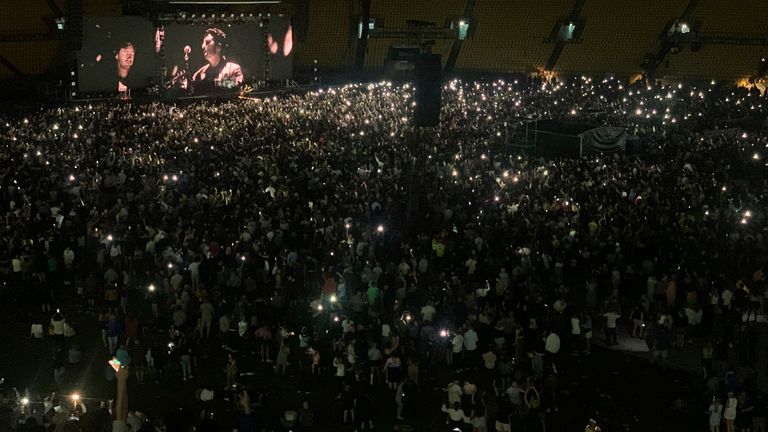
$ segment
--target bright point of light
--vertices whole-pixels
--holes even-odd
[[[77,401],[81,400],[80,399],[80,395],[77,393],[73,393],[71,396],[72,400]]]
[[[378,225],[377,230],[379,233],[383,233],[384,231],[384,226],[382,225]]]
[[[748,218],[752,216],[752,215],[751,211],[747,210],[746,212],[745,210],[744,217]]]
[[[458,176],[458,171],[454,169],[452,171],[452,176],[454,176],[454,177]]]
[[[163,175],[163,177],[162,177],[164,181],[168,181],[169,177],[168,175]]]
[[[154,292],[156,288],[154,284],[150,284],[148,287],[148,289],[150,292]]]
[[[760,159],[760,155],[758,153],[754,153],[752,158],[755,160],[759,160]]]
[[[317,310],[320,311],[324,310],[323,309],[323,308],[322,304],[318,304],[317,306]]]
[[[336,295],[334,294],[332,294],[329,299],[331,303],[336,303],[337,301],[338,300]]]
[[[174,182],[177,181],[178,181],[178,176],[176,175],[174,175],[173,174],[172,179]]]
[[[748,222],[746,218],[742,218],[740,222],[742,223],[740,224],[747,224],[747,222]]]
[[[23,397],[22,399],[21,397],[20,403],[25,406],[29,404],[29,398],[25,397]]]
[[[106,239],[109,241],[112,241],[113,240],[113,236],[110,234],[111,235],[107,235]]]
[[[68,181],[73,181],[75,180],[75,176],[71,174],[70,174],[68,178],[70,180]]]

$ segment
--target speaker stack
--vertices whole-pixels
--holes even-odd
[[[441,56],[434,54],[423,54],[418,59],[416,64],[415,83],[415,99],[416,105],[414,111],[414,125],[417,127],[431,127],[438,126],[441,108],[442,95],[442,69]]]

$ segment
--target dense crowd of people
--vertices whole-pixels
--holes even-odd
[[[67,316],[83,311],[102,335],[105,378],[115,375],[106,361],[114,357],[130,370],[129,386],[199,380],[197,349],[214,340],[223,362],[214,373],[221,382],[201,384],[197,392],[202,414],[192,422],[200,429],[212,431],[234,422],[239,430],[322,430],[322,425],[345,423],[352,430],[376,430],[377,411],[387,410],[401,422],[413,421],[422,405],[452,428],[472,432],[550,429],[560,410],[558,396],[573,356],[590,360],[593,335],[613,346],[621,341],[645,344],[662,363],[693,339],[705,341],[701,367],[714,403],[699,416],[715,430],[765,430],[755,377],[766,373],[765,247],[767,127],[735,128],[742,118],[765,118],[768,102],[761,94],[713,82],[700,86],[639,81],[633,84],[582,77],[569,80],[446,82],[440,127],[416,130],[409,125],[415,97],[409,84],[354,84],[253,100],[179,103],[72,105],[0,121],[1,190],[3,295],[15,299],[31,321],[30,338],[50,339],[54,390],[80,380],[82,356]],[[586,155],[576,159],[543,160],[514,152],[509,142],[525,119],[540,118],[624,126],[643,143],[631,152]],[[307,402],[276,414],[262,407],[258,390],[249,383],[257,365],[279,376],[303,374],[302,389],[311,391],[327,378],[334,381],[341,419],[319,414]],[[28,430],[49,425],[57,430],[105,430],[110,420],[108,404],[88,407],[53,395],[35,417],[25,407],[18,417]],[[159,416],[130,412],[131,429],[165,430]],[[443,378],[444,400],[422,402],[426,383]],[[210,407],[226,398],[239,414],[223,421]],[[391,407],[372,403],[371,388],[391,390]],[[595,418],[586,428],[594,431],[605,418]],[[78,310],[64,299],[76,298]]]

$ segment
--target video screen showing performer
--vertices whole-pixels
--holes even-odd
[[[135,55],[135,48],[132,42],[129,41],[122,43],[115,56],[116,63],[117,89],[120,92],[126,92],[133,86],[131,72],[134,63]]]
[[[210,25],[206,26],[173,24],[166,27],[164,41],[165,52],[169,67],[165,81],[165,89],[198,95],[238,88],[246,82],[262,79],[264,54],[263,33],[259,28],[257,23],[230,25]]]
[[[270,57],[270,79],[277,80],[288,79],[292,78],[292,66],[294,47],[293,29],[290,20],[286,17],[276,17],[272,16],[267,25],[267,47]]]
[[[124,93],[148,86],[155,75],[155,60],[152,48],[152,26],[149,21],[138,17],[85,17],[83,36],[83,46],[78,56],[79,62],[78,75],[80,92],[106,91]]]
[[[239,86],[243,81],[243,74],[240,65],[227,58],[226,53],[228,46],[226,33],[218,28],[208,28],[201,45],[206,64],[196,71],[192,77],[192,81],[198,83],[215,83],[219,85],[227,82]]]

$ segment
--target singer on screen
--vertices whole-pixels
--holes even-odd
[[[206,30],[202,44],[203,55],[207,63],[193,74],[192,81],[198,84],[203,83],[212,83],[215,85],[221,85],[226,82],[230,82],[236,85],[240,85],[243,81],[243,74],[240,65],[234,62],[228,60],[225,54],[228,46],[226,33],[217,28],[210,28]]]
[[[135,54],[135,48],[132,42],[124,42],[119,46],[115,55],[116,64],[117,86],[117,90],[120,92],[126,92],[129,88],[133,86],[132,80],[130,74],[132,68],[134,64]]]

